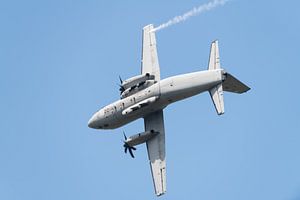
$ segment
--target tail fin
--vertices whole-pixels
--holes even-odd
[[[240,93],[239,94],[249,91],[251,89],[246,85],[240,81],[230,74],[229,73],[225,73],[225,77],[226,77],[224,82],[223,83],[224,92],[225,91],[236,93]]]
[[[209,92],[212,100],[213,102],[218,115],[224,114],[224,107],[223,88],[222,83],[219,84],[211,89],[210,90]],[[218,41],[216,40],[214,41],[213,41],[211,45],[209,61],[208,66],[208,70],[213,70],[220,69],[220,59],[219,54]]]

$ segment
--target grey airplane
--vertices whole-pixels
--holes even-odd
[[[155,32],[152,24],[143,27],[143,40],[142,53],[141,74],[133,77],[121,82],[120,89],[121,95],[120,99],[102,108],[94,114],[88,122],[88,127],[96,129],[113,129],[118,128],[135,120],[143,117],[145,130],[142,132],[127,138],[124,133],[124,148],[125,153],[129,152],[132,157],[134,157],[132,150],[136,150],[135,146],[146,142],[146,144],[156,196],[160,196],[166,192],[166,165],[165,142],[165,131],[164,124],[163,109],[172,103],[188,98],[206,91],[209,92],[218,115],[224,114],[224,108],[223,91],[238,93],[243,93],[251,89],[220,67],[218,41],[213,41],[211,45],[208,68],[207,70],[178,75],[160,80],[160,70],[157,53]]]

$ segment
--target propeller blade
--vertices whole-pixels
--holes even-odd
[[[121,91],[125,91],[125,89],[122,85],[118,84],[119,88],[120,86],[119,90]]]
[[[125,88],[120,84],[118,84],[120,93],[121,95],[125,90]]]
[[[127,140],[127,135],[126,137],[124,130],[123,133],[125,140]]]
[[[119,78],[121,85],[123,82],[123,81],[120,75],[119,74]]]
[[[132,158],[134,158],[134,155],[132,151],[133,149],[135,152],[136,148],[131,146],[130,146],[126,143],[127,137],[124,131],[123,130],[124,140],[125,138],[124,142],[124,146],[123,144],[124,149],[124,153],[127,153],[128,150]]]
[[[133,151],[132,153],[132,148],[129,148],[129,152],[132,158],[134,158]]]

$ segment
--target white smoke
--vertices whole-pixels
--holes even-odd
[[[158,31],[181,22],[185,21],[191,17],[195,16],[210,10],[216,7],[221,6],[228,2],[230,0],[214,0],[204,4],[203,4],[197,7],[195,7],[191,10],[183,14],[184,15],[177,16],[170,20],[165,23],[164,23],[153,29],[153,31]]]

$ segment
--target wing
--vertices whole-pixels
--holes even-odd
[[[152,24],[151,24],[149,25],[148,25],[143,28],[143,39],[142,56],[141,73],[144,74],[148,73],[155,76],[155,80],[158,81],[160,80],[160,71],[157,53],[156,44],[155,32],[153,30],[154,28]]]
[[[153,181],[156,195],[159,196],[165,193],[166,191],[166,172],[165,149],[165,133],[164,128],[163,111],[162,110],[155,112],[148,115],[144,118],[145,130],[145,131],[149,131],[153,130],[158,132],[160,133],[146,142],[147,146],[148,156],[150,163]]]

